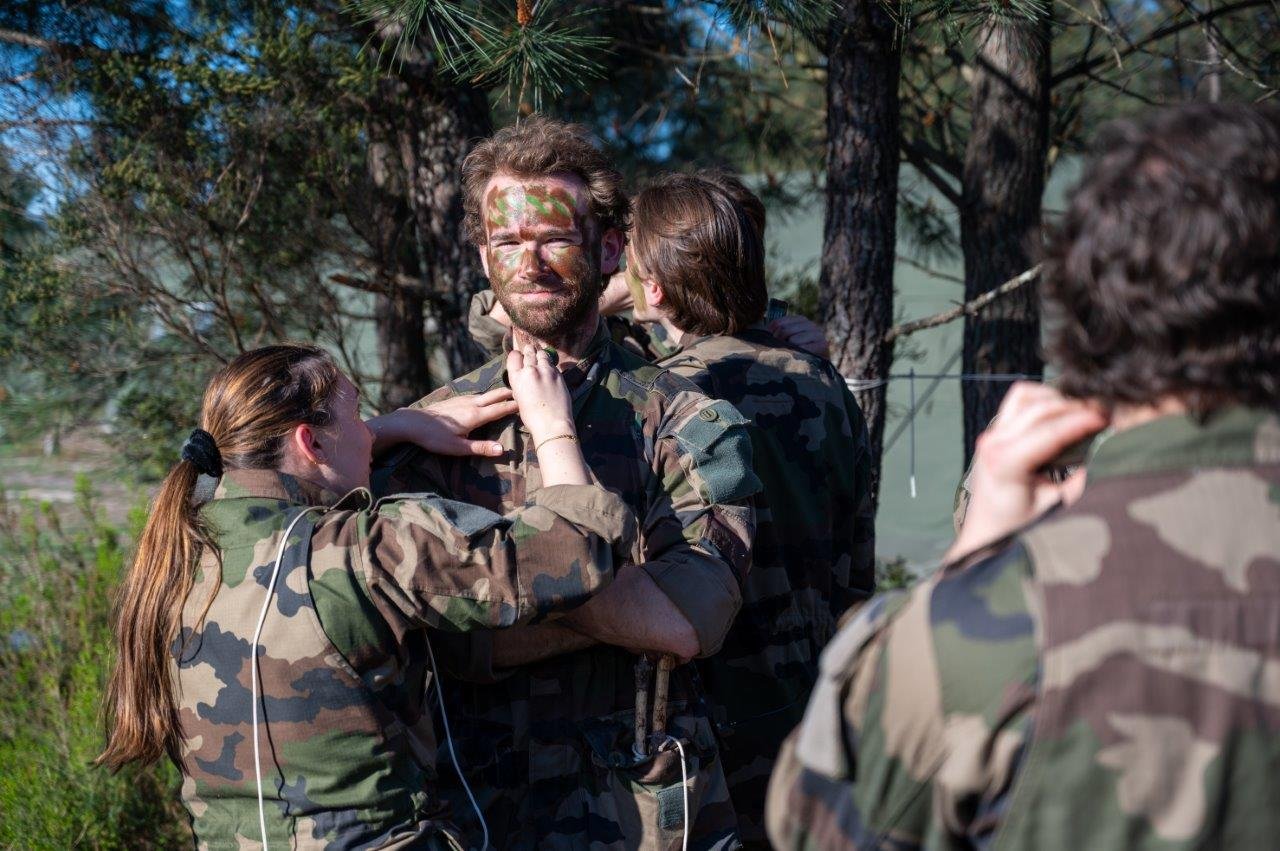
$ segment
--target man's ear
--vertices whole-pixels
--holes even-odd
[[[625,233],[619,228],[610,228],[601,235],[601,265],[600,269],[602,276],[606,278],[618,271],[626,242]]]
[[[325,463],[325,453],[320,443],[316,429],[308,424],[300,424],[295,427],[290,436],[290,441],[300,458],[311,464],[318,465]]]

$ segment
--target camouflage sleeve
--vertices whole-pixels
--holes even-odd
[[[527,504],[503,516],[479,507],[428,494],[386,499],[361,516],[360,553],[368,594],[398,634],[412,624],[457,631],[511,626],[550,612],[578,606],[611,580],[614,568],[630,550],[636,533],[634,516],[620,497],[597,486],[561,485],[545,487],[532,494]]]
[[[819,679],[802,722],[786,741],[771,778],[766,807],[769,836],[777,849],[965,847],[981,847],[998,829],[1029,732],[1037,669],[1033,626],[1024,586],[1030,566],[1021,547],[1015,545],[976,563],[946,569],[912,590],[875,597],[840,631],[822,655]]]
[[[915,778],[885,752],[887,738],[879,728],[886,711],[887,691],[894,686],[911,686],[912,676],[886,682],[892,658],[887,651],[889,624],[910,598],[903,591],[876,597],[842,628],[822,654],[819,678],[802,721],[784,743],[770,779],[765,813],[767,832],[776,850],[880,848],[891,827],[895,847],[916,848],[924,837],[898,828],[890,818],[896,809],[927,798],[927,778]]]
[[[490,288],[474,293],[471,300],[468,315],[468,331],[474,341],[478,344],[489,358],[501,353],[503,341],[509,329],[490,315],[496,300],[496,295]]]
[[[663,492],[653,499],[642,526],[647,558],[642,567],[691,624],[698,636],[702,656],[717,652],[741,604],[741,586],[750,562],[750,550],[755,524],[750,498],[761,486],[752,468],[751,444],[744,417],[728,402],[710,400],[689,390],[672,408],[656,436],[653,465]]]

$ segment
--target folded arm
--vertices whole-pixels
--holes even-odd
[[[388,621],[402,626],[423,625],[453,631],[510,626],[546,613],[579,605],[607,584],[635,537],[633,515],[619,497],[594,485],[560,485],[539,490],[524,507],[503,516],[472,505],[431,496],[381,501],[374,511],[362,513],[358,538],[364,581],[371,599]]]

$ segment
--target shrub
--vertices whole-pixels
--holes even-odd
[[[114,775],[91,764],[103,747],[102,694],[114,647],[110,619],[111,598],[127,561],[125,542],[131,536],[105,522],[93,503],[89,482],[82,477],[77,483],[77,501],[73,509],[0,498],[0,814],[0,848],[66,848],[121,849],[190,847],[191,837],[177,797],[178,775],[172,764],[126,769]],[[139,529],[142,511],[136,511],[133,525]]]

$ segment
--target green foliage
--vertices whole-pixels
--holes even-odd
[[[0,11],[0,27],[20,23],[42,37],[92,39],[91,62],[74,49],[30,63],[42,96],[69,95],[94,119],[90,129],[66,138],[33,138],[51,152],[46,165],[60,176],[58,206],[35,232],[11,241],[11,218],[0,217],[5,249],[0,257],[0,433],[13,440],[106,418],[132,476],[152,477],[166,469],[184,432],[193,425],[204,378],[223,361],[239,351],[286,338],[316,340],[341,350],[351,321],[327,277],[355,241],[340,219],[344,201],[361,178],[364,160],[360,99],[371,92],[378,72],[353,39],[333,38],[332,20],[293,5],[266,0],[247,4],[193,4],[179,13],[149,4],[98,3],[59,13],[51,8],[28,10],[31,21]],[[25,207],[33,189],[0,157],[0,211]]]
[[[569,11],[548,0],[536,4],[527,21],[495,30],[493,37],[476,48],[466,59],[471,81],[486,88],[500,89],[517,104],[524,105],[529,94],[534,111],[541,111],[547,98],[557,98],[563,94],[567,80],[581,81],[600,79],[604,70],[597,57],[608,45],[609,39],[587,32],[585,19],[590,16],[585,9]]]
[[[893,590],[909,588],[917,581],[918,577],[907,567],[905,558],[900,556],[889,558],[877,557],[875,566],[876,586],[877,593]]]
[[[182,443],[199,421],[199,408],[204,386],[204,375],[198,370],[172,375],[167,382],[145,378],[128,382],[113,401],[112,443],[119,451],[119,462],[133,472],[134,477],[142,481],[160,480],[177,461]]]
[[[0,847],[123,849],[189,846],[191,838],[177,800],[178,772],[170,765],[126,769],[115,775],[91,765],[104,743],[101,710],[104,685],[114,642],[110,619],[111,596],[125,568],[127,552],[123,531],[107,523],[94,504],[89,483],[79,479],[75,510],[60,510],[47,503],[0,501],[0,814]]]
[[[822,321],[820,295],[816,269],[812,263],[802,268],[790,268],[782,271],[770,270],[768,277],[768,284],[770,295],[788,301],[788,313],[803,316],[821,325]]]

